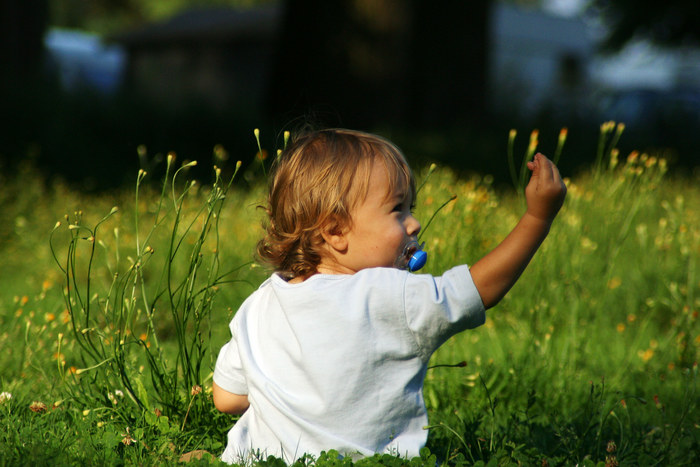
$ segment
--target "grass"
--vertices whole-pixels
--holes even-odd
[[[86,197],[58,183],[45,184],[27,167],[16,177],[2,181],[0,219],[0,284],[0,434],[0,464],[168,464],[189,453],[195,463],[217,463],[205,453],[220,454],[233,418],[216,413],[210,398],[211,372],[218,349],[228,338],[227,324],[238,305],[265,278],[266,272],[252,263],[252,250],[260,234],[262,187],[239,173],[229,188],[233,167],[212,186],[185,183],[185,172],[172,181],[173,166],[165,186],[140,174],[138,195],[131,188],[108,195]],[[695,179],[667,175],[663,161],[637,152],[623,158],[614,149],[618,129],[606,127],[595,167],[567,181],[570,195],[541,251],[509,295],[489,313],[486,325],[451,338],[434,356],[424,390],[430,417],[429,447],[413,465],[488,465],[690,465],[700,462],[697,380],[700,297],[700,183]],[[426,223],[443,204],[422,237],[430,256],[425,272],[438,274],[454,264],[474,262],[505,236],[523,211],[523,199],[514,191],[495,190],[488,175],[459,179],[446,168],[418,171],[422,184],[416,214]],[[405,465],[405,460],[379,455],[355,464]],[[319,465],[348,464],[330,455],[314,461]],[[119,316],[132,318],[118,327]],[[514,166],[516,186],[521,176]]]

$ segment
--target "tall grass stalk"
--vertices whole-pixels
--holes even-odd
[[[525,188],[529,179],[528,175],[529,171],[527,167],[527,163],[532,161],[539,145],[539,129],[532,130],[530,134],[528,146],[518,167],[516,167],[514,152],[515,150],[515,141],[517,134],[516,129],[511,129],[509,133],[507,148],[507,161],[512,182],[519,196],[523,197]],[[559,133],[555,150],[550,159],[557,165],[561,157],[568,134],[568,128],[562,128]]]
[[[64,299],[70,315],[73,340],[79,345],[82,367],[72,371],[59,364],[59,369],[73,398],[91,407],[98,405],[112,407],[118,403],[114,393],[124,392],[137,410],[157,411],[184,426],[186,422],[202,424],[201,415],[211,410],[198,395],[210,372],[209,349],[211,334],[210,317],[215,296],[220,285],[231,280],[234,270],[221,272],[219,224],[227,193],[240,167],[240,162],[228,182],[222,179],[220,169],[214,166],[214,181],[200,206],[190,218],[186,217],[185,203],[199,198],[193,192],[199,188],[195,182],[181,181],[183,173],[197,162],[187,163],[173,171],[174,155],[169,155],[160,194],[152,211],[145,213],[140,198],[146,173],[140,170],[136,182],[134,216],[134,258],[128,256],[128,266],[120,264],[119,234],[116,228],[115,264],[106,263],[113,276],[106,284],[94,275],[93,266],[98,257],[95,244],[105,245],[101,238],[104,224],[119,211],[116,207],[92,227],[81,224],[81,213],[76,213],[68,226],[69,237],[66,257],[59,259],[55,242],[62,223],[57,223],[51,234],[51,250],[65,280]],[[155,236],[167,236],[167,250],[157,252],[150,246]],[[161,341],[160,334],[171,334],[167,349]],[[140,232],[150,222],[144,236]]]

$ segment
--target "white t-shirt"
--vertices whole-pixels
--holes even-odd
[[[332,449],[353,457],[385,452],[410,457],[416,456],[427,440],[427,414],[422,394],[422,388],[428,361],[432,353],[451,336],[463,330],[481,325],[485,319],[484,307],[467,266],[459,266],[438,277],[414,274],[390,268],[370,268],[351,275],[314,275],[302,283],[290,284],[275,273],[243,303],[230,324],[232,338],[221,350],[215,367],[214,380],[223,389],[236,394],[248,394],[250,407],[228,433],[228,444],[221,458],[227,462],[243,462],[272,455],[291,462],[307,453],[315,455]]]

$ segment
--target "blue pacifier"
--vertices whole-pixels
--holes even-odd
[[[427,254],[423,249],[425,242],[418,244],[416,240],[411,240],[405,246],[401,255],[397,259],[395,266],[400,269],[406,269],[411,272],[414,272],[422,268],[425,264],[427,260]]]

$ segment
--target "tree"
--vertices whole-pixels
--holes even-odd
[[[239,7],[243,8],[271,2],[273,0],[89,0],[58,0],[50,2],[51,26],[81,29],[105,35],[122,32],[126,29],[132,29],[148,22],[162,20],[176,14],[182,10],[189,8],[221,6]]]
[[[647,39],[661,46],[700,46],[700,2],[696,0],[667,0],[663,2],[630,0],[593,0],[591,7],[593,12],[599,14],[610,28],[610,32],[604,42],[604,48],[608,50],[616,50],[635,39]]]
[[[20,82],[35,76],[41,64],[43,53],[43,44],[42,39],[47,23],[47,0],[3,0],[0,4],[0,60],[3,78]]]
[[[283,120],[313,110],[337,116],[336,124],[365,127],[385,123],[439,126],[483,117],[484,106],[489,0],[470,1],[390,0],[371,2],[356,0],[286,0],[276,58],[269,87],[267,107],[271,114]]]

